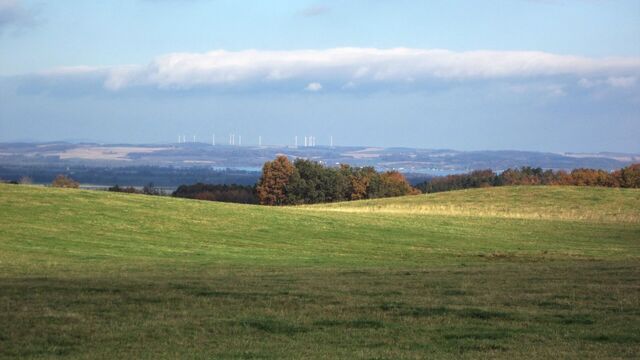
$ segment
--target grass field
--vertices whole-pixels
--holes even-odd
[[[420,358],[637,358],[640,354],[640,190],[560,187],[508,187],[472,190],[402,198],[299,207],[271,208],[147,196],[21,186],[0,185],[0,358],[71,358],[358,358],[371,359]]]

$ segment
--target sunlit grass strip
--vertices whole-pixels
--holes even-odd
[[[299,207],[299,209],[351,213],[373,213],[422,216],[428,215],[474,217],[507,218],[513,219],[578,221],[608,223],[625,223],[636,224],[640,223],[640,189],[616,189],[602,188],[529,186],[531,187],[505,187],[486,189],[475,189],[417,196],[326,204]]]
[[[604,214],[599,212],[579,210],[570,210],[559,213],[539,212],[519,212],[504,208],[497,208],[493,209],[489,208],[480,209],[451,205],[411,206],[401,206],[388,205],[384,206],[363,206],[350,208],[348,207],[300,207],[301,210],[312,211],[320,211],[344,213],[372,213],[406,215],[428,215],[449,216],[472,217],[506,218],[511,219],[583,221],[609,223],[640,223],[640,216],[633,214],[629,214],[622,212],[608,214]]]

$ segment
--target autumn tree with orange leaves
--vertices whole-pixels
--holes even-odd
[[[379,178],[380,184],[380,188],[379,197],[391,197],[407,195],[411,195],[420,194],[420,191],[412,187],[404,175],[397,171],[388,171],[380,174]]]
[[[262,174],[256,189],[260,204],[267,205],[283,205],[288,204],[287,193],[287,188],[296,169],[286,156],[280,155],[275,160],[264,163]]]

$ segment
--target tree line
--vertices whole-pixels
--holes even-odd
[[[354,167],[344,164],[334,167],[328,167],[316,161],[298,158],[292,162],[284,155],[264,164],[261,177],[256,185],[219,185],[199,183],[191,185],[181,185],[170,196],[203,200],[251,204],[276,205],[295,205],[368,199],[447,191],[472,188],[515,185],[559,185],[640,188],[640,163],[630,165],[613,172],[596,169],[580,168],[569,171],[545,170],[539,167],[523,167],[497,172],[490,170],[477,170],[467,173],[432,178],[412,187],[403,175],[396,171],[378,172],[372,167]],[[141,188],[113,186],[108,191],[152,195],[168,195],[150,183]],[[51,183],[52,187],[79,188],[79,183],[67,175],[58,175]],[[10,181],[10,183],[31,184],[31,178],[23,177],[18,181]]]
[[[318,162],[299,158],[292,162],[285,156],[278,156],[277,158],[264,164],[261,177],[255,186],[239,185],[220,185],[199,183],[179,186],[171,195],[176,197],[225,202],[271,205],[291,205],[320,203],[419,194],[418,190],[412,187],[403,175],[396,171],[378,172],[372,167],[352,167],[348,165],[341,165],[337,167],[327,167]],[[140,190],[130,187],[121,187],[117,186],[109,188],[109,191],[150,194],[155,194],[147,189]]]
[[[563,170],[556,171],[530,167],[524,167],[513,169],[508,169],[500,173],[496,173],[491,170],[478,170],[468,173],[436,177],[415,186],[425,193],[431,193],[454,190],[485,187],[516,185],[557,185],[590,186],[631,188],[640,188],[640,164],[633,164],[613,172],[596,169],[580,168],[568,172]]]
[[[293,205],[367,199],[407,195],[420,193],[418,189],[413,188],[402,174],[396,171],[391,171],[379,173],[372,167],[352,167],[343,163],[338,167],[327,167],[318,162],[299,158],[292,162],[285,156],[278,156],[275,160],[264,163],[261,177],[256,187],[256,191],[259,203],[265,205]]]

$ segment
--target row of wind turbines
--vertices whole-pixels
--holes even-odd
[[[308,147],[317,147],[316,137],[311,135],[302,137],[303,141],[299,146]],[[242,146],[242,136],[234,134],[229,134],[228,143],[229,146]],[[186,135],[178,135],[178,144],[188,143]],[[211,143],[212,146],[216,146],[216,138],[215,134],[212,134]],[[297,134],[294,138],[294,147],[299,147]],[[262,141],[262,137],[260,134],[258,137],[258,146],[263,146]],[[331,147],[333,147],[333,136],[330,136],[329,142]],[[196,135],[193,134],[192,143],[196,143]]]

